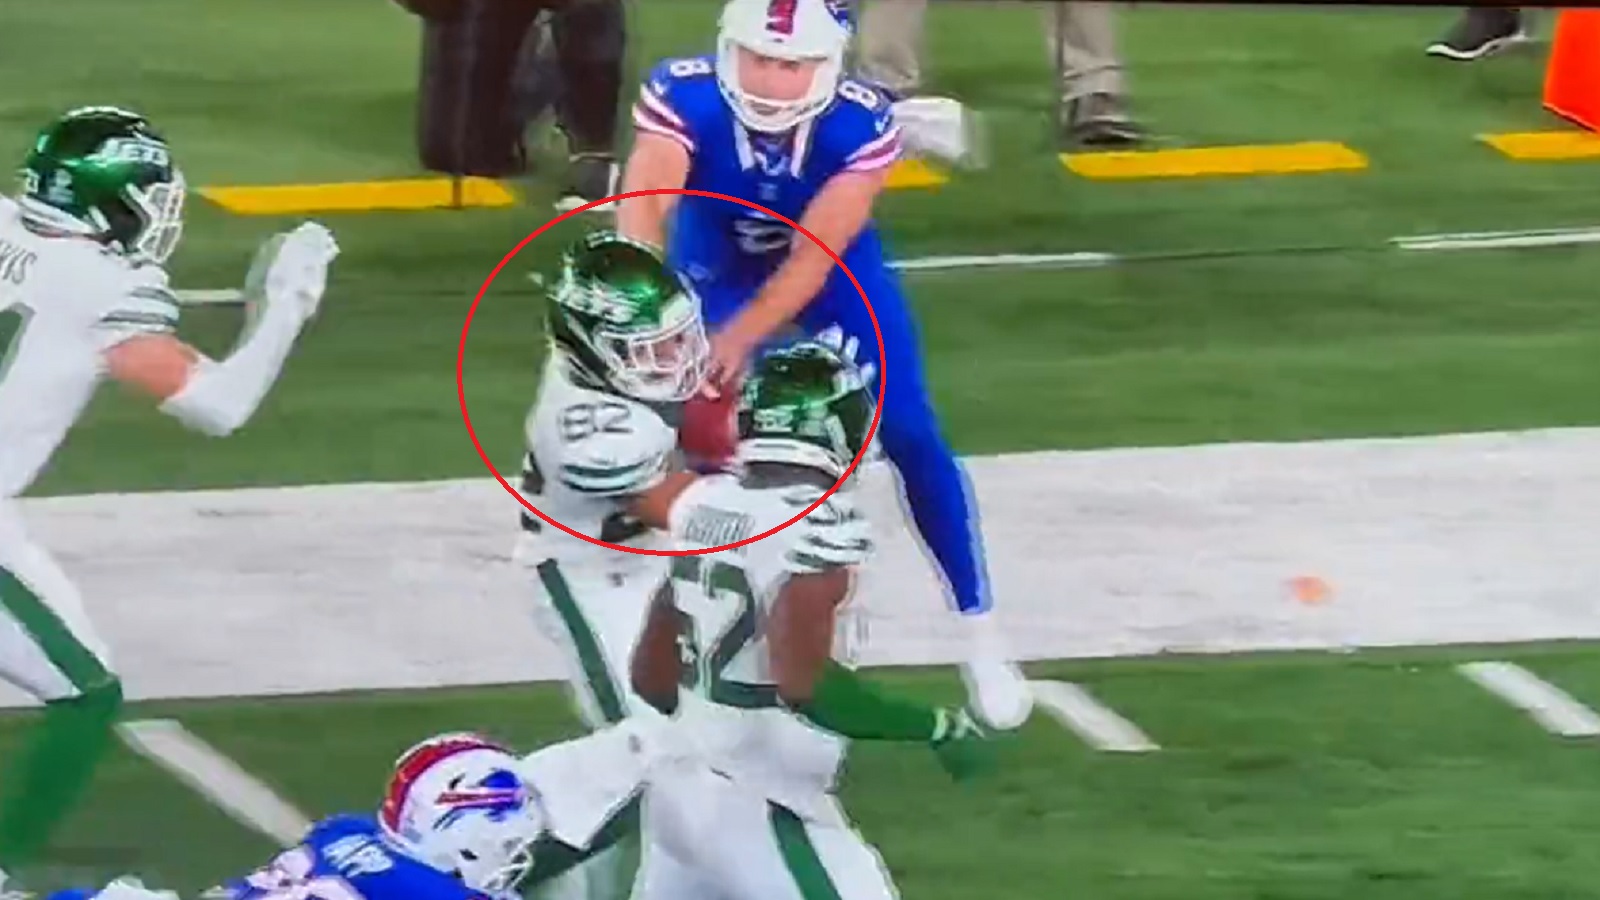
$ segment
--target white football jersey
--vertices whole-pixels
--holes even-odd
[[[674,601],[684,619],[680,641],[685,657],[685,694],[681,720],[713,767],[766,793],[769,798],[806,817],[823,818],[832,813],[831,790],[847,744],[844,738],[817,728],[778,705],[764,626],[783,586],[791,576],[864,564],[872,549],[870,529],[850,494],[841,490],[799,522],[763,540],[720,553],[673,558],[671,574]],[[677,550],[719,546],[764,533],[796,516],[824,493],[823,487],[799,484],[774,487],[750,487],[732,473],[697,480],[673,505],[669,530]],[[836,627],[835,658],[849,661],[847,610],[841,610]]]
[[[17,496],[32,484],[80,416],[105,372],[103,351],[134,335],[169,333],[175,329],[180,311],[164,270],[159,265],[139,264],[103,245],[80,237],[43,237],[24,227],[17,204],[0,196],[0,498]]]
[[[664,537],[626,514],[626,499],[659,484],[670,468],[678,434],[655,410],[638,401],[574,384],[559,353],[552,353],[541,382],[538,397],[524,424],[529,448],[523,462],[521,492],[535,508],[573,530],[609,542],[644,548],[664,548]],[[525,563],[557,558],[563,565],[618,571],[641,566],[658,558],[622,552],[576,539],[524,511],[516,554]]]

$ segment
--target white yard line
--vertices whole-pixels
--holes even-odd
[[[176,720],[142,720],[122,723],[119,727],[120,736],[130,748],[159,765],[240,823],[289,847],[299,842],[311,825],[309,818],[226,756],[196,736]]]
[[[1390,244],[1397,249],[1408,251],[1507,249],[1578,245],[1600,243],[1600,227],[1575,228],[1425,235],[1391,238]]]
[[[1029,681],[1036,702],[1066,727],[1096,749],[1111,752],[1137,753],[1158,750],[1158,746],[1133,723],[1099,702],[1080,686],[1068,682],[1048,681]]]
[[[1388,248],[1408,252],[1511,249],[1569,246],[1600,243],[1600,226],[1549,229],[1429,234],[1392,237],[1380,244],[1348,248],[1354,251]],[[1051,253],[1015,253],[964,255],[938,255],[898,260],[890,263],[892,269],[909,273],[929,273],[976,270],[1101,268],[1125,262],[1126,257],[1113,253],[1090,251]],[[187,305],[233,304],[242,301],[243,293],[237,289],[195,289],[176,291],[179,301]],[[1248,255],[1271,255],[1271,248],[1239,251]],[[529,278],[539,284],[543,280],[537,273]],[[1165,254],[1150,254],[1158,259]],[[1174,257],[1189,255],[1173,253]]]
[[[1116,263],[1120,257],[1114,254],[1099,252],[1073,252],[1069,253],[970,255],[934,256],[914,258],[892,262],[890,267],[900,271],[939,271],[964,269],[1045,267],[1050,268],[1094,268]]]
[[[210,305],[238,303],[243,300],[243,292],[238,289],[200,289],[178,290],[174,292],[179,302],[185,305]]]
[[[1587,737],[1600,736],[1600,715],[1558,688],[1516,664],[1500,661],[1467,663],[1457,667],[1461,674],[1530,716],[1548,731],[1563,737]]]

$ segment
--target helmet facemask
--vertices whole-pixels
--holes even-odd
[[[583,239],[567,254],[560,279],[549,295],[548,319],[552,344],[568,366],[589,387],[607,390],[646,403],[677,403],[687,400],[701,385],[710,355],[698,298],[688,283],[670,268],[655,249],[607,232],[594,232]]]
[[[683,402],[694,394],[703,381],[709,357],[709,345],[697,306],[689,294],[679,294],[663,308],[660,325],[647,329],[631,328],[625,329],[603,324],[594,330],[593,344],[606,368],[613,388],[630,397],[648,402],[670,403]]]
[[[180,170],[173,168],[171,180],[138,187],[131,187],[126,194],[129,204],[143,222],[143,226],[133,243],[132,252],[158,264],[164,263],[175,251],[183,233],[185,204],[187,191],[186,181]]]

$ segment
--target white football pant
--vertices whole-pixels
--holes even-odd
[[[0,677],[45,702],[74,698],[111,680],[113,672],[107,647],[91,625],[79,592],[49,553],[28,537],[14,502],[0,498]]]
[[[898,895],[890,875],[876,851],[849,824],[808,821],[705,767],[685,767],[654,779],[645,798],[644,829],[648,846],[637,900],[897,900]]]

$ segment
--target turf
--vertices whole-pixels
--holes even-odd
[[[1363,249],[1396,234],[1590,224],[1600,219],[1590,164],[1514,165],[1473,140],[1478,133],[1556,127],[1537,107],[1541,55],[1520,53],[1464,68],[1419,53],[1452,11],[1133,8],[1119,14],[1136,108],[1172,146],[1339,139],[1370,155],[1363,174],[1100,185],[1072,178],[1055,161],[1050,136],[1051,93],[1036,9],[976,3],[936,9],[929,44],[936,85],[986,110],[995,128],[995,165],[937,190],[886,197],[879,218],[900,254],[1000,251],[1234,251],[1234,255],[1076,272],[928,276],[912,280],[934,389],[953,441],[962,452],[1434,432],[1599,423],[1591,395],[1600,370],[1600,317],[1591,300],[1600,258],[1595,250],[1398,256]],[[1588,896],[1598,873],[1587,841],[1599,776],[1588,745],[1563,746],[1449,671],[1450,653],[1051,665],[1034,673],[1082,680],[1165,746],[1148,758],[1094,755],[1042,718],[1004,748],[1005,768],[988,786],[955,790],[916,748],[862,747],[852,760],[848,800],[910,897],[1163,898],[1486,900]],[[144,108],[172,137],[195,184],[243,184],[411,176],[417,25],[393,5],[371,0],[233,0],[220,18],[197,0],[76,0],[38,5],[8,27],[0,83],[28,86],[0,96],[0,153],[21,154],[38,122],[71,105],[112,101]],[[226,442],[203,440],[111,390],[100,397],[39,489],[39,493],[470,476],[482,471],[456,410],[455,352],[467,306],[490,267],[547,216],[548,177],[519,181],[528,203],[512,211],[328,217],[343,246],[324,313],[256,422]],[[574,730],[559,693],[541,688],[145,707],[140,714],[174,714],[314,812],[372,805],[384,769],[402,748],[432,730],[481,726],[529,746]],[[57,856],[89,878],[130,869],[191,889],[259,862],[271,848],[126,752],[112,761]],[[499,466],[513,465],[541,354],[537,298],[519,279],[552,259],[556,239],[533,245],[482,302],[468,345],[465,388],[480,439]],[[235,285],[257,241],[293,220],[230,218],[198,202],[174,269],[181,287]],[[700,0],[635,5],[636,58],[702,50],[715,7]],[[1591,700],[1600,698],[1600,656],[1581,647],[1533,656],[1527,664]],[[187,333],[215,353],[227,350],[239,313],[204,308],[188,314]],[[904,690],[956,697],[946,673],[885,675]],[[24,720],[0,719],[0,756],[12,749]]]
[[[1072,178],[1055,161],[1050,140],[1050,77],[1032,8],[978,4],[941,7],[932,18],[929,54],[936,84],[986,110],[994,128],[996,165],[937,190],[886,197],[880,218],[899,254],[995,250],[1240,251],[1252,254],[1093,272],[1009,273],[917,278],[910,287],[923,319],[931,381],[956,447],[964,451],[1295,438],[1592,423],[1597,323],[1585,296],[1600,270],[1595,250],[1392,258],[1360,249],[1395,234],[1581,224],[1600,219],[1588,164],[1511,164],[1474,140],[1478,133],[1554,126],[1537,105],[1541,55],[1522,52],[1466,68],[1423,57],[1417,48],[1443,24],[1433,11],[1136,7],[1120,16],[1133,99],[1170,145],[1342,139],[1372,156],[1369,173],[1107,184]],[[523,179],[526,206],[510,211],[328,216],[343,245],[325,311],[257,422],[225,443],[191,436],[142,406],[107,391],[38,492],[468,476],[483,469],[459,422],[454,383],[455,346],[470,299],[499,258],[545,218],[548,177]],[[43,9],[16,27],[15,51],[0,59],[0,79],[41,86],[0,102],[0,146],[20,153],[37,121],[75,102],[121,102],[144,108],[171,134],[195,183],[257,183],[415,174],[411,136],[419,25],[393,5],[362,0],[239,0],[221,25],[194,14],[195,0],[80,0]],[[538,298],[520,278],[550,261],[570,227],[528,248],[485,300],[468,346],[467,395],[484,448],[502,465],[514,458],[541,351]],[[199,202],[174,270],[181,286],[236,285],[257,241],[290,219],[228,217]],[[715,6],[697,0],[636,9],[639,60],[703,47]],[[217,353],[227,349],[238,313],[204,309],[190,314],[189,333]],[[146,449],[111,460],[95,449],[110,440]]]
[[[1001,877],[1008,897],[1057,897],[1062,887],[1105,900],[1262,897],[1495,899],[1584,895],[1597,872],[1588,837],[1599,776],[1590,742],[1561,743],[1451,670],[1456,661],[1482,657],[1452,650],[1041,665],[1032,674],[1075,680],[1142,726],[1163,748],[1154,754],[1125,756],[1091,752],[1043,715],[1000,744],[1001,769],[986,782],[953,786],[926,752],[914,746],[861,745],[851,755],[844,796],[862,828],[879,845],[906,896],[957,899],[992,892]],[[253,702],[160,704],[139,712],[176,716],[312,814],[373,807],[386,766],[413,741],[437,730],[479,727],[524,747],[574,734],[564,697],[548,687],[533,687]],[[127,860],[163,883],[196,888],[254,865],[272,850],[269,843],[201,806],[160,772],[124,752],[102,771],[99,791],[72,825],[58,855],[96,873]],[[1600,659],[1586,647],[1514,653],[1534,671],[1600,698]],[[880,676],[898,691],[931,699],[953,700],[960,687],[944,673],[901,671]],[[0,753],[16,732],[0,724]]]

